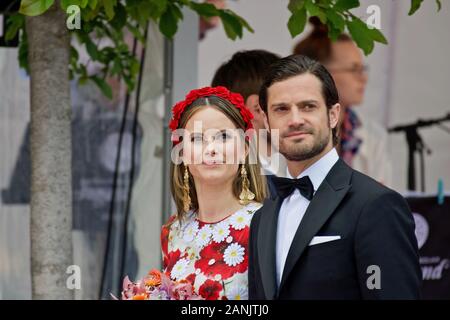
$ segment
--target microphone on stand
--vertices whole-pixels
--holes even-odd
[[[441,118],[425,120],[421,119],[414,123],[410,124],[394,126],[394,127],[388,129],[388,133],[405,132],[408,146],[408,190],[412,191],[416,191],[415,166],[415,152],[419,153],[420,157],[421,188],[421,192],[425,192],[425,178],[424,155],[424,151],[426,151],[428,155],[431,154],[431,149],[427,147],[418,131],[419,128],[427,127],[437,125],[450,134],[450,129],[442,125],[443,121],[450,121],[450,113]]]
[[[388,129],[388,132],[397,132],[404,131],[408,130],[412,128],[418,128],[431,126],[436,124],[438,125],[445,121],[446,121],[450,120],[450,111],[447,115],[441,118],[435,119],[426,120],[420,119],[416,122],[411,124],[403,125],[399,125]]]

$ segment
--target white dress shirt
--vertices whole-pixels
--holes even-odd
[[[285,263],[292,242],[296,232],[305,213],[310,201],[301,195],[297,188],[291,195],[284,199],[279,212],[277,230],[276,255],[276,262],[277,284],[279,285],[281,281]],[[334,148],[316,162],[300,174],[297,178],[301,178],[308,175],[314,187],[314,193],[315,193],[333,166],[338,161],[339,157],[336,150]],[[292,179],[293,178],[287,169],[287,177]]]

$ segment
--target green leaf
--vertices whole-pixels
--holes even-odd
[[[221,20],[225,31],[227,35],[230,39],[235,40],[237,37],[242,38],[242,26],[239,19],[235,17],[232,13],[231,15],[229,10],[221,10],[220,15]]]
[[[126,7],[127,15],[130,19],[131,20],[139,23],[140,24],[144,24],[146,19],[142,19],[143,16],[150,16],[150,2],[146,1],[128,0],[126,2]]]
[[[19,14],[14,14],[10,16],[8,16],[6,33],[5,36],[5,41],[9,41],[15,38],[17,35],[20,29],[24,27],[25,23],[25,18],[23,15]]]
[[[81,76],[81,78],[83,78],[87,80],[88,77],[87,70],[86,66],[84,64],[80,64],[79,67],[79,72]]]
[[[70,51],[70,55],[71,59],[75,60],[73,61],[78,61],[79,57],[79,55],[77,49],[75,47],[71,46]]]
[[[223,11],[226,15],[230,15],[233,19],[235,23],[239,24],[239,25],[236,29],[237,33],[239,36],[241,38],[243,34],[243,28],[245,28],[249,31],[253,33],[254,31],[253,29],[248,23],[245,19],[238,15],[234,12],[228,9],[223,9],[218,11],[220,11],[219,18]]]
[[[130,62],[130,73],[133,77],[137,75],[139,73],[140,65],[139,61],[136,59],[132,58]]]
[[[339,11],[346,11],[351,9],[356,8],[360,6],[360,4],[359,0],[338,0],[335,6],[334,5],[334,10]]]
[[[424,0],[411,0],[411,7],[409,12],[408,15],[410,15],[410,16],[414,14],[420,7],[423,1]]]
[[[380,43],[385,44],[387,45],[388,43],[387,39],[385,37],[379,29],[375,28],[371,29],[369,27],[370,33],[370,34],[373,40]]]
[[[36,16],[41,14],[45,12],[53,5],[55,0],[22,0],[19,11],[22,14],[29,16]]]
[[[63,10],[67,10],[67,8],[71,5],[75,5],[79,7],[85,9],[88,4],[89,0],[61,0],[61,7]]]
[[[289,11],[292,13],[302,10],[305,4],[305,0],[290,0],[288,6]]]
[[[442,5],[440,0],[436,0],[437,7],[439,8],[437,10],[439,13],[440,9],[441,11]]]
[[[181,10],[178,6],[178,5],[175,4],[171,6],[171,8],[173,11],[175,15],[178,19],[183,19],[183,15]]]
[[[62,9],[65,11],[66,11],[69,6],[72,5],[77,5],[79,6],[80,4],[80,0],[61,0],[60,4]]]
[[[135,82],[133,78],[129,77],[130,76],[123,75],[123,79],[127,87],[128,92],[129,92],[133,91],[135,86]]]
[[[366,55],[370,54],[373,50],[374,46],[374,40],[373,42],[371,31],[363,21],[356,17],[352,17],[352,20],[347,20],[347,27],[353,39],[357,43],[358,47],[362,49]]]
[[[24,30],[21,34],[21,38],[19,42],[18,57],[19,62],[19,66],[23,69],[29,74],[28,53],[28,40],[26,31]]]
[[[328,36],[332,41],[336,41],[341,34],[342,34],[342,30],[338,29],[328,20],[327,22],[328,30]]]
[[[127,19],[127,14],[124,6],[120,3],[119,3],[116,8],[114,17],[110,22],[111,25],[114,29],[121,32],[126,23]]]
[[[306,8],[302,8],[302,9],[293,13],[289,19],[288,24],[288,28],[292,37],[294,37],[301,33],[304,29],[306,24],[307,16],[306,12]]]
[[[97,47],[88,35],[84,35],[83,38],[83,42],[85,43],[86,49],[89,55],[92,59],[92,60],[97,61],[99,58],[99,52]]]
[[[121,70],[122,70],[122,66],[121,61],[117,56],[113,61],[113,65],[111,71],[110,70],[111,75],[116,75],[120,74]]]
[[[139,29],[139,27],[136,27],[132,25],[129,23],[127,23],[127,27],[128,29],[133,35],[136,38],[142,43],[144,43],[145,42],[144,35]]]
[[[103,79],[97,76],[91,76],[90,79],[91,80],[97,85],[104,95],[110,99],[112,99],[112,90],[110,85]]]
[[[200,15],[204,17],[209,17],[218,16],[220,12],[219,11],[213,4],[207,3],[201,3],[191,2],[189,6],[189,7]]]
[[[105,9],[106,14],[109,20],[112,20],[115,14],[115,10],[114,8],[117,4],[117,0],[103,0],[103,4]]]
[[[233,13],[234,16],[238,19],[242,26],[248,30],[249,32],[253,33],[254,31],[253,29],[244,18],[241,17],[236,14]]]
[[[169,5],[166,10],[162,15],[159,22],[159,28],[160,30],[167,38],[172,39],[176,32],[177,32],[178,26],[178,18],[172,5]]]
[[[316,4],[311,1],[313,0],[308,0],[305,4],[306,9],[308,12],[310,16],[315,16],[319,17],[319,18],[322,23],[326,23],[326,19],[327,19],[326,15],[322,8],[320,7]]]
[[[87,77],[83,77],[83,76],[78,79],[78,84],[81,85],[85,85],[87,82],[89,78]]]
[[[345,26],[345,20],[340,14],[333,10],[327,10],[326,13],[328,21],[332,23],[333,27],[338,30],[340,30],[340,32],[341,34],[344,30]]]
[[[89,0],[89,6],[92,10],[96,9],[98,4],[98,0]]]
[[[168,0],[152,0],[148,2],[141,2],[140,7],[139,5],[140,10],[140,12],[147,3],[148,7],[148,15],[144,14],[141,12],[141,16],[146,22],[150,16],[153,20],[157,21],[162,15],[166,10],[168,5]]]

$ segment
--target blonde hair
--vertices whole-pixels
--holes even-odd
[[[200,109],[204,106],[210,106],[215,108],[225,114],[236,126],[239,129],[245,130],[246,124],[237,108],[227,100],[216,96],[201,97],[188,106],[181,116],[179,128],[184,128],[188,120]],[[261,171],[259,163],[253,164],[249,163],[250,152],[252,152],[249,147],[249,143],[246,139],[246,145],[249,152],[247,153],[244,166],[247,172],[247,177],[249,181],[249,188],[255,195],[254,201],[259,202],[263,202],[267,194],[267,185],[265,176],[260,174]],[[182,220],[186,212],[184,212],[183,199],[184,172],[185,168],[184,164],[176,164],[171,161],[171,190],[177,210],[177,219]],[[191,210],[198,211],[198,201],[193,177],[189,173],[189,186],[191,202]],[[238,199],[242,189],[242,178],[240,174],[240,170],[237,170],[236,175],[233,181],[232,188],[233,195]]]

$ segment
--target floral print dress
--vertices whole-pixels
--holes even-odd
[[[250,222],[253,215],[262,205],[258,203],[250,203],[222,220],[214,223],[208,223],[198,220],[196,214],[192,211],[188,213],[181,223],[172,216],[167,224],[162,227],[161,238],[164,272],[177,281],[186,280],[192,283],[197,294],[208,300],[248,300],[248,247]]]

